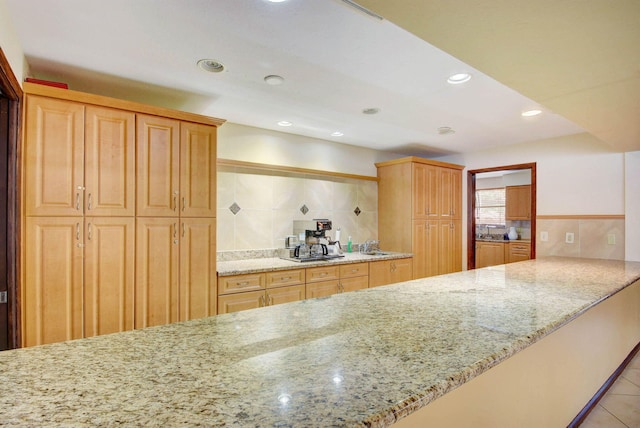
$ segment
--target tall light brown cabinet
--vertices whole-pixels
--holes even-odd
[[[463,166],[414,157],[409,157],[376,164],[379,177],[378,222],[380,246],[386,250],[413,253],[413,279],[454,272],[462,270],[462,174]]]
[[[216,127],[225,122],[218,119],[24,82],[25,98],[22,179],[23,224],[21,313],[23,347],[79,338],[216,314],[215,204]]]

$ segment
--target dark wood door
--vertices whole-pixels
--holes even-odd
[[[5,350],[10,348],[9,331],[8,288],[8,237],[7,233],[8,217],[8,170],[9,126],[9,100],[0,93],[0,350]]]

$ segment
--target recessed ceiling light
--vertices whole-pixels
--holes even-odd
[[[542,113],[542,110],[538,109],[532,109],[530,110],[524,111],[520,114],[524,117],[531,117],[536,116]]]
[[[285,127],[289,127],[293,125],[293,123],[288,121],[279,121],[277,124],[280,126]]]
[[[458,73],[450,76],[447,80],[448,83],[453,84],[459,84],[464,83],[470,80],[471,78],[471,74],[467,73]]]
[[[455,132],[455,130],[450,127],[446,126],[442,126],[444,127],[439,127],[437,130],[439,135],[447,135],[454,134]]]
[[[332,133],[331,136],[338,137],[345,135],[343,133],[339,131],[336,131]]]
[[[218,73],[223,71],[224,69],[224,65],[218,61],[213,59],[202,59],[197,62],[198,66],[202,69],[206,71]]]
[[[366,108],[362,110],[363,115],[364,114],[373,115],[373,114],[377,114],[380,110],[379,108]]]
[[[284,80],[284,78],[278,75],[269,75],[264,77],[264,81],[268,84],[270,85],[277,86],[283,84]]]

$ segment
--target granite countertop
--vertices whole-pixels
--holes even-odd
[[[0,424],[15,426],[65,425],[70,426],[122,425],[147,426],[267,426],[285,427],[320,426],[387,426],[474,377],[570,321],[585,310],[640,278],[640,263],[589,259],[545,258],[405,282],[397,284],[146,329],[0,353],[0,382],[5,393],[0,395]]]
[[[344,253],[345,257],[333,259],[325,261],[301,262],[296,262],[282,259],[275,257],[259,258],[255,258],[243,260],[218,261],[216,267],[218,276],[225,276],[283,270],[298,269],[339,264],[345,264],[395,259],[413,257],[411,253],[385,252],[384,255],[368,255],[364,253]]]

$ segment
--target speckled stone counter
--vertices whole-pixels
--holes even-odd
[[[492,267],[391,285],[153,328],[0,353],[0,424],[15,426],[234,426],[268,427],[387,426],[492,367],[575,318],[594,305],[640,278],[640,263],[583,259],[549,258]]]
[[[257,258],[242,260],[218,261],[216,267],[218,276],[225,276],[291,269],[297,269],[338,264],[345,264],[395,259],[414,257],[409,253],[401,253],[389,252],[382,255],[368,255],[364,253],[345,253],[343,258],[338,258],[326,261],[302,262],[295,262],[283,259],[273,257]]]

